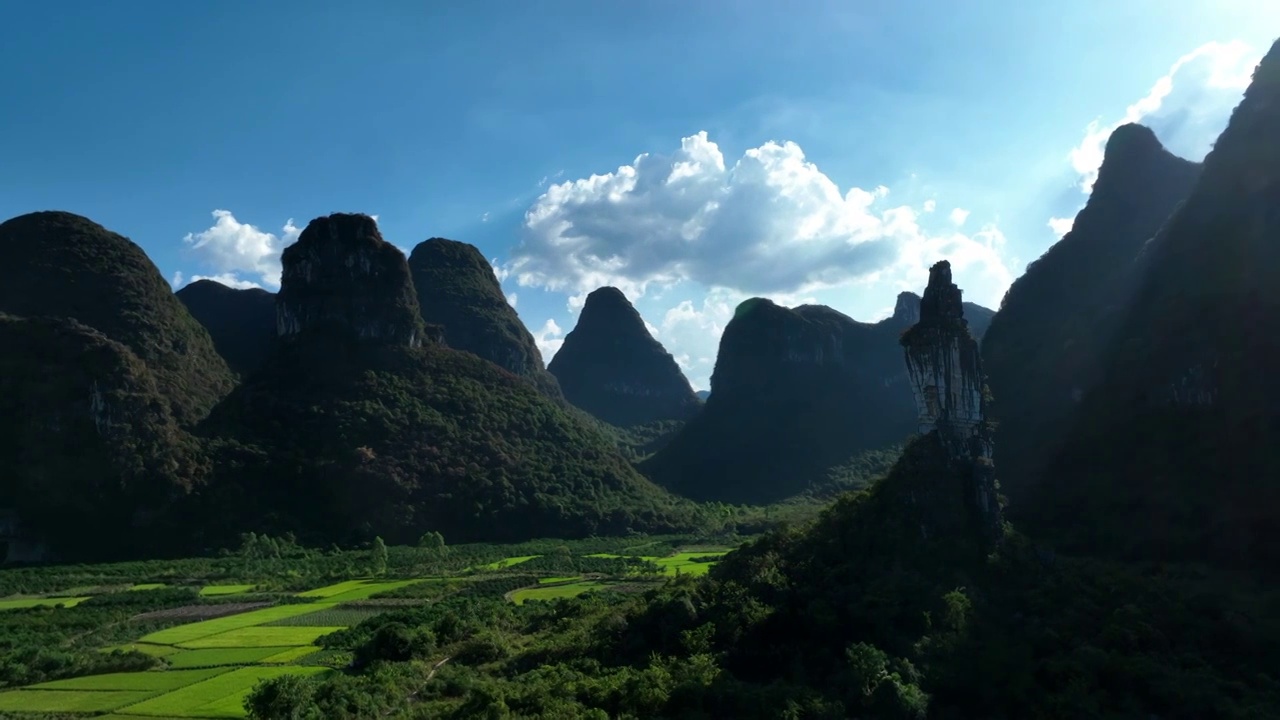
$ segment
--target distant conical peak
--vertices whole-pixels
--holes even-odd
[[[914,323],[919,321],[920,317],[920,311],[921,297],[912,292],[905,291],[898,294],[892,317],[893,320],[906,323]]]
[[[635,324],[645,329],[647,335],[648,331],[644,326],[644,322],[639,313],[621,290],[614,287],[605,286],[591,292],[586,298],[578,321],[579,325],[589,325],[606,320],[611,323]]]
[[[930,268],[928,284],[920,303],[919,323],[924,324],[941,323],[963,319],[963,309],[962,292],[952,280],[950,261],[943,260],[936,263]]]
[[[623,292],[617,288],[612,286],[604,286],[589,293],[584,303],[584,309],[593,305],[606,306],[623,306],[629,308],[633,307],[631,303]]]

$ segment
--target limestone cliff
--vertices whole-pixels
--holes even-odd
[[[506,298],[491,265],[475,247],[469,244],[441,238],[433,238],[416,245],[408,260],[422,316],[427,323],[442,326],[445,343],[452,348],[470,352],[528,380],[550,397],[558,399],[563,397],[555,377],[547,373],[542,356],[533,337]]]
[[[418,302],[406,260],[398,249],[383,240],[375,222],[370,216],[358,214],[334,214],[312,220],[302,232],[297,242],[285,249],[282,259],[282,286],[276,302],[277,334],[284,339],[307,333],[320,333],[351,338],[364,342],[416,347],[440,341],[440,329],[434,327],[429,334],[420,314]]]
[[[1245,95],[1207,158],[1193,190],[1138,255],[1139,279],[1101,359],[1101,381],[1083,397],[1061,450],[1048,466],[1044,486],[1034,497],[1035,520],[1070,549],[1149,558],[1194,558],[1224,564],[1275,568],[1280,561],[1280,428],[1274,408],[1280,407],[1280,383],[1274,371],[1280,360],[1280,284],[1274,280],[1280,263],[1280,75],[1280,43],[1276,43],[1261,62]]]
[[[1165,150],[1151,130],[1133,123],[1116,128],[1106,145],[1103,163],[1088,203],[1077,216],[1072,229],[1012,284],[981,346],[994,400],[990,411],[999,422],[996,436],[1002,488],[1012,498],[1011,513],[1015,519],[1020,508],[1019,498],[1040,480],[1046,464],[1053,462],[1068,423],[1082,397],[1097,384],[1104,368],[1104,354],[1144,273],[1136,261],[1146,242],[1159,231],[1175,208],[1187,198],[1200,173],[1200,165],[1173,156]]]
[[[985,380],[977,341],[972,337],[965,319],[961,291],[952,281],[950,265],[944,259],[931,267],[929,282],[920,305],[920,319],[901,338],[922,434],[935,433],[953,463],[963,468],[967,484],[964,494],[973,519],[988,542],[997,542],[1003,530],[993,462],[991,429],[986,418]],[[922,532],[929,532],[927,525],[922,525]]]
[[[260,288],[235,289],[209,279],[201,279],[183,286],[176,294],[194,318],[208,331],[216,349],[233,371],[243,377],[251,373],[261,365],[270,351],[276,337],[276,295]]]
[[[19,317],[41,316],[73,319],[128,347],[153,372],[159,391],[178,422],[188,424],[196,422],[235,385],[232,373],[217,352],[206,330],[194,320],[142,249],[132,242],[86,218],[69,213],[49,211],[19,216],[0,224],[0,311]],[[18,351],[14,348],[0,348],[0,352]]]
[[[604,287],[589,293],[576,324],[548,366],[548,370],[556,377],[568,401],[597,418],[618,426],[630,426],[666,420],[682,420],[691,417],[702,406],[672,355],[651,335],[642,318],[620,290],[612,287]]]
[[[874,324],[860,323],[828,307],[810,305],[787,309],[760,297],[742,302],[722,335],[705,409],[674,436],[667,446],[641,466],[657,482],[696,499],[768,503],[831,484],[832,474],[860,453],[904,442],[915,429],[915,415],[897,341],[917,307],[907,298],[895,316]]]

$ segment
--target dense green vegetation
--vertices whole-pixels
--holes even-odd
[[[218,467],[225,473],[203,498],[248,524],[276,533],[292,530],[311,543],[368,541],[377,531],[395,544],[412,542],[429,529],[455,539],[517,540],[541,536],[582,537],[593,534],[622,534],[630,530],[692,530],[703,525],[705,510],[671,496],[639,476],[604,437],[534,390],[530,384],[470,354],[439,348],[370,347],[303,337],[289,343],[215,411],[202,429],[219,443]],[[308,497],[306,504],[290,502],[290,498]]]
[[[1266,718],[1280,708],[1280,679],[1271,672],[1280,656],[1280,593],[1201,569],[1129,566],[1057,557],[1009,529],[999,550],[988,556],[969,525],[958,493],[925,508],[906,501],[952,473],[931,435],[912,444],[893,474],[867,491],[846,495],[812,525],[774,532],[729,555],[703,581],[680,577],[643,595],[593,594],[515,606],[495,601],[445,602],[376,617],[324,641],[358,659],[347,674],[316,681],[283,680],[260,688],[250,701],[254,718],[357,717],[351,707],[377,707],[398,717],[647,718],[967,718],[1158,717],[1167,718]],[[923,539],[918,526],[922,519],[952,523]]]

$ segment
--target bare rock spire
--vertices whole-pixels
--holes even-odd
[[[1002,522],[992,458],[991,429],[986,417],[985,381],[977,342],[970,333],[965,319],[961,291],[952,281],[950,263],[944,260],[931,266],[929,283],[920,302],[920,320],[903,335],[901,340],[919,415],[919,429],[922,434],[936,432],[951,461],[967,466],[968,485],[965,489],[966,501],[979,524],[986,540],[993,543],[1000,538]]]

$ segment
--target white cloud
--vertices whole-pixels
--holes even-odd
[[[791,142],[770,142],[748,150],[731,167],[704,131],[682,140],[680,149],[669,156],[644,154],[613,172],[550,185],[526,213],[522,241],[507,266],[519,284],[567,293],[571,310],[580,307],[584,294],[603,285],[615,285],[634,301],[652,286],[660,288],[691,281],[708,288],[767,295],[806,292],[862,281],[896,279],[919,289],[931,263],[945,257],[954,265],[981,265],[980,274],[1000,286],[992,288],[1001,295],[1012,278],[997,252],[1002,236],[992,228],[970,236],[949,229],[939,234],[922,228],[917,209],[884,205],[889,188],[842,190]]]
[[[964,225],[970,215],[970,211],[960,208],[954,208],[949,215],[949,219],[955,226],[960,227]]]
[[[1207,152],[1212,142],[1224,128],[1231,112],[1238,103],[1262,54],[1241,40],[1227,42],[1209,42],[1180,57],[1165,75],[1157,79],[1147,94],[1128,107],[1122,118],[1109,124],[1094,120],[1088,125],[1084,139],[1069,155],[1073,169],[1081,175],[1081,188],[1087,195],[1096,179],[1107,140],[1116,128],[1123,124],[1140,122],[1152,126],[1164,144],[1177,154],[1198,160]]]
[[[263,231],[252,225],[238,221],[229,210],[213,210],[214,225],[198,233],[188,233],[183,239],[201,264],[213,270],[213,275],[192,276],[192,280],[208,277],[234,287],[263,286],[273,289],[279,288],[281,271],[280,257],[284,248],[296,240],[301,231],[290,219],[286,221],[279,235]]]
[[[936,200],[931,199],[924,202],[923,207],[924,213],[933,213],[936,209]]]
[[[563,343],[563,331],[554,319],[548,318],[540,329],[532,333],[545,362],[548,364]]]
[[[513,309],[517,307],[518,295],[515,291],[510,293],[506,294],[506,299],[509,304]]]
[[[1069,218],[1059,217],[1051,217],[1047,223],[1057,238],[1061,238],[1072,229],[1074,222],[1074,217]]]

